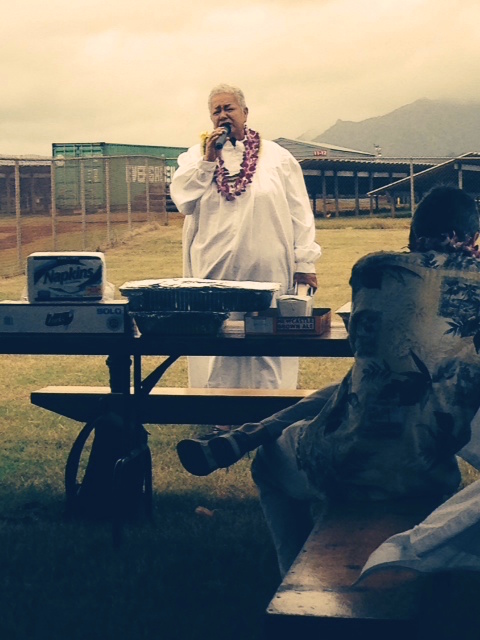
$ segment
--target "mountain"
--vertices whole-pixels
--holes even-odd
[[[380,147],[382,156],[387,157],[452,157],[471,151],[480,151],[480,102],[472,103],[460,103],[426,99],[420,99],[382,116],[371,118],[358,122],[338,120],[334,125],[319,135],[315,136],[311,141],[331,144],[375,153],[376,146]]]

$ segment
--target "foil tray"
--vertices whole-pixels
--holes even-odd
[[[222,326],[224,321],[228,318],[229,313],[185,311],[159,311],[141,312],[130,311],[129,314],[134,320],[137,327],[141,334],[146,335],[217,335]]]
[[[125,283],[119,288],[122,295],[128,298],[130,311],[174,311],[245,312],[259,311],[270,308],[274,295],[280,291],[280,285],[276,283],[245,281],[230,281],[187,278],[172,278],[168,279],[134,281]]]

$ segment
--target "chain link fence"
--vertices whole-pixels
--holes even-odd
[[[167,225],[170,214],[176,210],[169,197],[168,190],[173,169],[166,159],[152,156],[110,156],[35,160],[14,158],[0,158],[0,277],[7,277],[24,273],[27,255],[35,251],[93,251],[111,246],[140,226],[154,222]]]

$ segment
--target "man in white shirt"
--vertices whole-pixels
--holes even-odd
[[[189,277],[238,281],[280,282],[282,294],[296,284],[307,284],[316,290],[315,263],[321,255],[321,249],[315,241],[314,219],[300,166],[288,151],[271,141],[261,139],[258,133],[247,127],[248,109],[241,89],[220,84],[212,90],[209,97],[209,110],[214,129],[203,142],[192,147],[178,158],[179,167],[173,178],[170,193],[179,211],[185,215],[183,238],[183,276]],[[189,380],[192,387],[259,388],[293,388],[297,387],[298,359],[275,357],[189,357]],[[226,134],[227,140],[220,149],[219,139]]]

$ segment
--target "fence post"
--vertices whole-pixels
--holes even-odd
[[[327,217],[327,191],[326,178],[326,174],[325,170],[322,170],[322,193],[323,211],[324,217]]]
[[[21,227],[21,209],[20,176],[20,172],[19,161],[15,160],[14,174],[15,180],[15,199],[16,221],[17,250],[17,256],[18,266],[20,270],[23,270],[22,240]]]
[[[11,211],[11,183],[10,174],[7,169],[6,178],[6,196],[7,200],[6,205],[6,211],[7,215],[10,215]]]
[[[86,205],[85,182],[85,162],[83,158],[80,161],[80,189],[81,209],[82,231],[82,236],[83,250],[86,251]]]
[[[395,194],[396,193],[392,192],[388,195],[390,195],[390,203],[391,213],[391,217],[394,218],[396,213],[395,206]]]
[[[370,193],[373,189],[373,174],[370,168],[369,170],[369,191]],[[373,214],[373,204],[374,200],[372,195],[370,195],[369,198],[369,208],[370,216],[374,215]]]
[[[57,251],[57,223],[56,216],[57,218],[56,201],[56,163],[53,159],[51,162],[51,211],[52,233],[52,239],[53,251]]]
[[[149,165],[148,158],[145,158],[145,177],[146,199],[146,207],[147,221],[149,222],[151,221],[150,200],[150,186]]]
[[[334,185],[335,207],[335,217],[339,217],[339,190],[338,177],[338,173],[335,169],[334,172]]]
[[[127,191],[127,212],[128,230],[130,234],[132,231],[132,205],[131,192],[132,170],[131,166],[127,163],[132,160],[130,158],[126,158],[126,169]]]
[[[30,175],[30,204],[29,209],[31,214],[34,214],[36,210],[35,201],[35,172],[33,168],[32,171]]]
[[[411,214],[412,218],[415,211],[415,198],[414,177],[414,170],[413,159],[411,159],[410,162],[410,196],[411,210]]]
[[[162,196],[161,201],[162,211],[164,218],[164,226],[168,226],[169,223],[167,207],[167,198],[166,175],[166,161],[163,156],[161,163],[161,167],[160,175]]]
[[[355,201],[355,216],[358,216],[360,211],[359,190],[359,179],[358,172],[356,169],[354,172],[354,179]]]
[[[105,178],[106,200],[106,207],[107,229],[107,244],[110,245],[111,237],[111,202],[110,179],[110,160],[107,158],[105,161]]]

